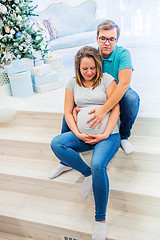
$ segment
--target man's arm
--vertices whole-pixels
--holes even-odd
[[[105,117],[107,113],[108,112],[121,100],[125,93],[128,89],[130,84],[132,72],[132,69],[130,68],[126,68],[119,71],[119,75],[118,76],[119,82],[114,89],[112,93],[103,106],[99,108],[93,110],[88,113],[95,113],[93,117],[92,117],[86,122],[91,122],[90,127],[96,127],[98,123],[100,128]]]

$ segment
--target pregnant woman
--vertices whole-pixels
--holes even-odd
[[[106,117],[102,124],[101,128],[96,127],[91,129],[87,120],[91,117],[88,113],[93,109],[104,104],[116,85],[114,78],[106,73],[102,74],[102,60],[98,50],[92,47],[86,46],[78,51],[75,57],[75,69],[76,77],[69,80],[66,85],[65,100],[65,104],[64,108],[66,121],[71,131],[58,135],[52,140],[51,147],[53,152],[61,161],[60,165],[50,173],[49,178],[51,179],[59,175],[62,171],[56,170],[60,167],[64,171],[72,168],[80,172],[85,177],[81,187],[80,191],[84,198],[88,197],[92,185],[93,191],[95,203],[95,227],[92,240],[105,240],[107,235],[106,220],[106,212],[109,190],[109,181],[106,169],[110,161],[118,150],[120,145],[120,137],[118,124],[119,114],[119,105],[118,103]],[[93,150],[93,155],[91,161],[91,167],[85,163],[78,153],[84,152]],[[77,123],[75,123],[73,116],[73,110],[76,105],[80,110],[77,117]]]

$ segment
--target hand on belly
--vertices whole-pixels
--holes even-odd
[[[87,123],[87,121],[91,118],[92,114],[88,114],[88,112],[89,112],[93,109],[97,108],[100,106],[91,105],[91,106],[80,108],[80,111],[78,112],[77,119],[77,126],[79,131],[83,133],[90,134],[100,134],[104,132],[105,130],[109,115],[106,115],[106,116],[103,122],[101,127],[99,129],[97,125],[95,128],[91,128],[89,127],[91,123]]]

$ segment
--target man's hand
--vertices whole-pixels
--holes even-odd
[[[88,140],[87,140],[84,142],[92,145],[96,144],[101,141],[107,139],[107,135],[105,134],[101,134],[93,135],[89,134],[88,136]]]
[[[98,128],[100,128],[106,115],[106,112],[104,112],[102,107],[99,108],[91,110],[88,114],[90,114],[94,113],[94,114],[87,122],[87,123],[91,122],[90,126],[88,126],[94,128],[99,124]]]
[[[73,110],[73,117],[76,124],[77,126],[77,115],[80,110],[79,108],[75,107]]]

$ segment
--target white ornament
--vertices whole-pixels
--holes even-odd
[[[18,22],[19,21],[23,20],[22,19],[22,18],[19,14],[17,17]]]
[[[10,32],[13,36],[15,34],[15,30],[13,29],[12,28]]]
[[[0,3],[0,13],[5,14],[7,13],[7,9],[4,5]]]
[[[21,56],[21,55],[17,55],[17,56],[20,60]]]
[[[42,45],[41,48],[42,51],[45,50],[45,45]]]
[[[16,11],[18,12],[20,10],[19,7],[16,7]]]
[[[39,37],[38,35],[36,38],[37,41],[41,39],[40,35]]]
[[[19,50],[22,51],[23,49],[23,47],[21,46],[19,46]]]

